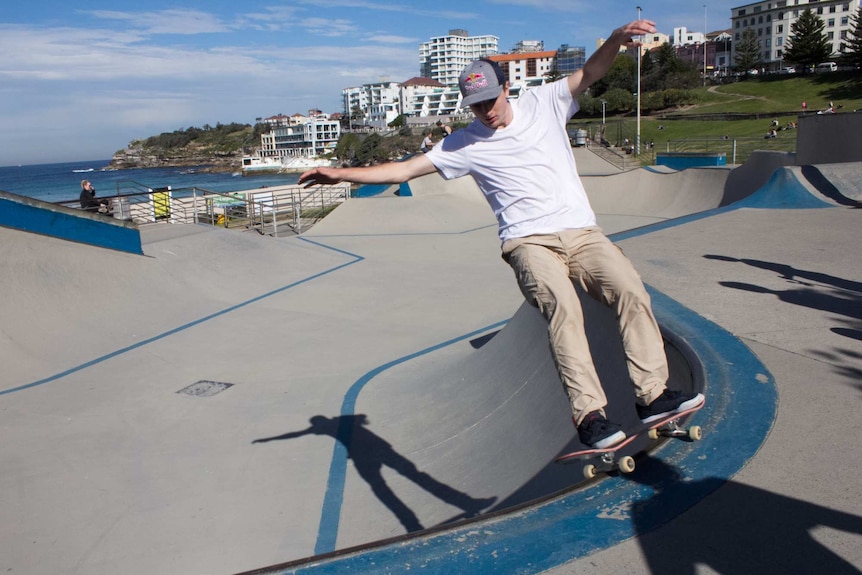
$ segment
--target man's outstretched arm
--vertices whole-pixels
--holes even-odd
[[[634,45],[632,37],[656,33],[655,23],[649,20],[638,20],[617,28],[599,49],[592,55],[583,68],[568,76],[567,80],[569,89],[574,97],[587,90],[591,85],[602,77],[609,70],[618,54],[621,46],[626,45]]]
[[[374,184],[401,183],[420,176],[432,173],[437,170],[432,162],[423,154],[418,154],[407,160],[399,162],[390,162],[373,166],[352,168],[316,168],[307,171],[300,176],[298,183],[308,186],[324,184],[325,185],[346,182],[365,184]]]

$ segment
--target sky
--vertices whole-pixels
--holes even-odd
[[[190,127],[235,122],[253,124],[256,118],[321,110],[328,113],[341,112],[341,89],[379,81],[404,81],[419,75],[419,44],[454,29],[466,29],[470,35],[497,35],[501,52],[509,51],[521,40],[542,40],[546,50],[565,44],[586,47],[588,57],[594,51],[597,38],[609,36],[614,28],[636,18],[639,5],[642,17],[656,21],[659,32],[670,34],[681,25],[692,31],[715,30],[730,28],[730,10],[746,1],[630,0],[603,2],[596,0],[436,0],[432,2],[377,0],[294,0],[290,1],[150,0],[126,1],[10,0],[0,14],[0,166],[107,159],[134,140]]]

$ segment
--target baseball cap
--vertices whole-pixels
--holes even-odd
[[[487,59],[480,59],[469,64],[462,72],[459,78],[459,87],[463,98],[461,106],[466,107],[479,102],[497,98],[502,91],[505,83],[505,76],[497,63]]]

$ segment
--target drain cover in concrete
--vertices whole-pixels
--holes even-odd
[[[176,392],[197,397],[208,397],[213,396],[231,387],[234,384],[202,380],[201,380]]]

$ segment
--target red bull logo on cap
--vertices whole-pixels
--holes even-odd
[[[487,80],[483,74],[474,72],[469,75],[465,80],[464,85],[466,91],[473,91],[488,87]]]

